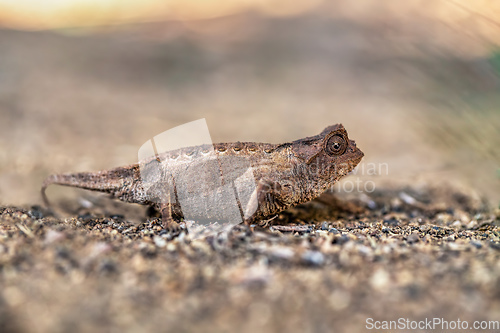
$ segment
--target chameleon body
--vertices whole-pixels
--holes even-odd
[[[108,193],[113,197],[126,202],[155,206],[162,214],[164,227],[171,228],[188,212],[189,218],[212,221],[218,221],[239,218],[246,223],[262,221],[288,208],[314,199],[331,187],[334,183],[347,174],[360,162],[364,154],[348,136],[346,131],[340,123],[326,128],[318,135],[282,144],[257,143],[253,142],[220,143],[186,148],[165,152],[134,164],[103,171],[51,175],[42,184],[42,194],[46,203],[45,189],[52,183]],[[228,205],[230,197],[235,203]]]

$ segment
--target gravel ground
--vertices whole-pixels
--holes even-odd
[[[367,319],[382,321],[403,318],[415,321],[436,318],[452,321],[500,321],[500,211],[488,208],[483,201],[462,191],[432,188],[402,188],[380,190],[358,198],[340,198],[342,210],[328,205],[331,200],[321,200],[281,214],[268,229],[253,229],[237,226],[230,233],[193,239],[185,234],[173,239],[163,232],[157,219],[152,219],[140,224],[132,224],[123,216],[92,213],[92,208],[78,208],[73,217],[62,219],[39,207],[24,209],[13,207],[0,207],[0,332],[187,332],[277,332],[351,332],[366,331]],[[286,232],[281,223],[304,226],[300,232]],[[327,218],[315,221],[304,216],[305,211]]]

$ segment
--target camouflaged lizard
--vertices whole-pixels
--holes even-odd
[[[164,228],[176,230],[177,224],[188,213],[190,219],[199,219],[209,221],[218,221],[238,218],[248,224],[265,220],[288,208],[314,199],[331,187],[334,183],[347,174],[360,162],[364,154],[348,136],[347,132],[340,123],[326,128],[318,135],[297,140],[289,143],[275,144],[250,142],[220,143],[179,149],[162,153],[135,164],[102,171],[50,175],[42,184],[42,196],[47,204],[45,190],[50,184],[64,185],[108,193],[114,198],[127,202],[153,206],[161,212]],[[228,192],[235,198],[233,205],[228,205],[229,199]],[[237,211],[236,215],[228,211]]]

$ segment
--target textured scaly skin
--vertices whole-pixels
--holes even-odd
[[[247,182],[248,186],[242,189],[246,192],[247,202],[238,202],[238,206],[246,224],[268,218],[283,210],[316,198],[328,189],[343,176],[350,172],[361,160],[363,153],[356,146],[355,142],[349,139],[346,131],[341,124],[328,127],[318,135],[282,144],[277,144],[246,142],[226,143],[185,148],[163,153],[135,164],[104,171],[51,175],[42,184],[42,194],[46,203],[45,189],[52,184],[64,185],[108,193],[113,197],[125,202],[156,206],[162,213],[164,226],[168,228],[182,216],[179,200],[179,187],[183,188],[181,194],[197,191],[206,197],[214,197],[214,206],[218,204],[213,191],[221,186],[228,185],[251,167],[254,182]],[[216,220],[218,212],[209,211],[194,201],[192,212],[201,218],[208,216]],[[147,173],[149,178],[146,185],[141,175]]]

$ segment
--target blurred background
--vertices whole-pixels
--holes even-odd
[[[399,185],[446,184],[464,188],[486,197],[496,207],[500,198],[500,32],[500,2],[491,0],[410,0],[404,1],[348,0],[171,0],[167,1],[95,0],[0,0],[0,203],[22,205],[41,203],[39,192],[41,182],[49,173],[97,170],[136,162],[138,148],[153,136],[178,125],[205,117],[214,142],[227,141],[283,142],[317,134],[328,125],[342,123],[365,154],[364,163],[387,163],[388,173],[359,176],[375,181],[378,187]],[[50,197],[68,196],[68,189],[49,189]]]

